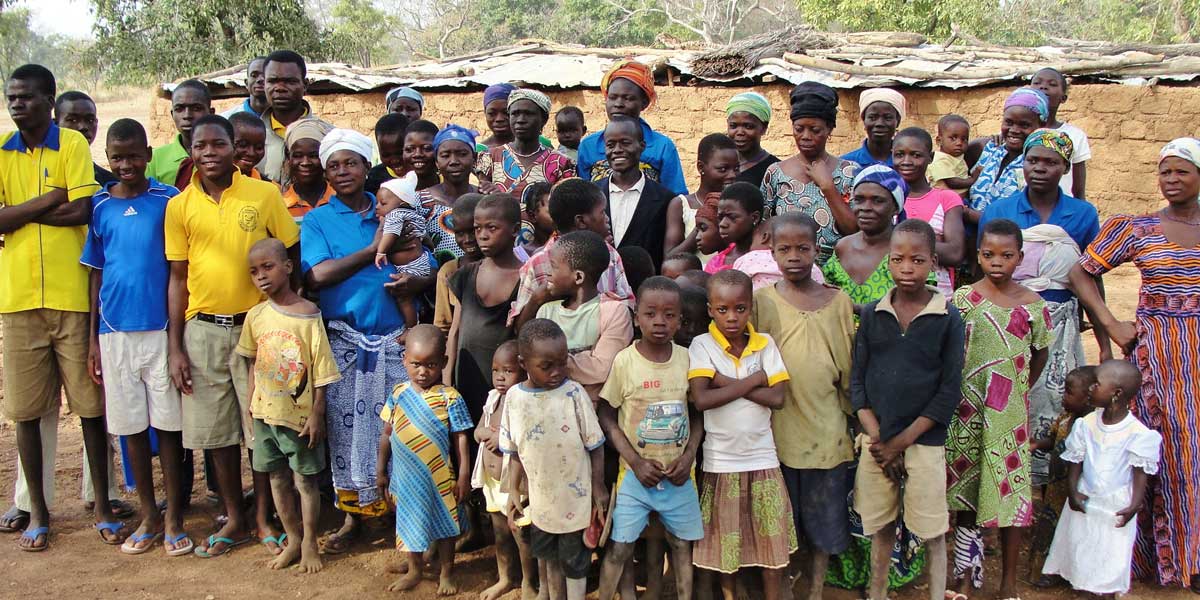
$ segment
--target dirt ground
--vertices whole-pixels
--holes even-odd
[[[144,556],[131,557],[101,543],[79,498],[82,443],[77,419],[65,414],[60,421],[57,488],[49,550],[41,554],[25,554],[16,548],[16,533],[0,541],[0,563],[7,571],[0,585],[0,598],[55,597],[144,599],[173,598],[212,600],[239,597],[306,598],[387,597],[386,585],[397,576],[386,571],[399,560],[391,544],[391,526],[381,521],[374,524],[350,554],[325,557],[325,571],[315,575],[303,575],[291,570],[274,572],[267,568],[268,553],[261,545],[242,546],[229,555],[206,561],[195,557],[167,558],[159,546]],[[461,598],[474,597],[495,580],[495,565],[491,548],[460,556],[456,565]],[[99,108],[101,123],[98,139],[103,141],[107,125],[121,116],[146,120],[149,108],[146,93],[128,93],[101,100]],[[1138,274],[1130,267],[1122,267],[1107,278],[1110,303],[1121,318],[1130,318],[1136,305]],[[16,465],[15,435],[11,423],[0,423],[0,456],[7,457],[0,465],[0,511],[8,506]],[[186,529],[198,541],[214,530],[214,509],[202,499],[203,475],[198,473],[194,506],[186,515]],[[1187,591],[1136,584],[1129,597],[1162,600],[1188,600],[1194,597]],[[1023,584],[1020,592],[1026,600],[1046,600],[1074,597],[1069,590],[1040,591]],[[997,557],[987,558],[988,584],[977,596],[995,598],[999,566]],[[895,594],[898,599],[915,600],[926,597],[927,583],[923,580]],[[435,598],[435,581],[426,581],[404,597],[425,600]],[[340,524],[335,510],[326,505],[321,523],[326,536]],[[832,589],[825,595],[832,600],[853,600],[855,593]],[[102,145],[97,143],[92,153],[96,161],[105,164]],[[0,117],[0,132],[12,129],[6,114]],[[1088,343],[1089,358],[1095,359],[1094,344]],[[504,600],[516,600],[520,595],[513,591]],[[125,499],[136,504],[136,497],[126,493]]]

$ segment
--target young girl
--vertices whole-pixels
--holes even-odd
[[[820,599],[830,556],[846,551],[851,541],[847,499],[851,481],[849,474],[854,455],[848,420],[848,396],[854,328],[852,303],[846,294],[812,279],[818,249],[819,225],[809,216],[794,211],[773,218],[771,224],[772,251],[783,279],[755,293],[752,320],[759,330],[776,340],[790,378],[785,390],[783,408],[772,413],[772,429],[797,531],[802,533],[811,550],[810,598]]]
[[[755,235],[755,242],[750,251],[739,258],[733,263],[732,268],[747,274],[751,277],[755,292],[766,287],[772,286],[784,278],[773,254],[773,220],[764,219],[757,228]],[[820,270],[814,263],[811,269],[810,278],[818,284],[824,284],[824,278]]]
[[[718,204],[718,230],[723,243],[727,245],[725,249],[718,252],[705,265],[705,272],[714,273],[732,268],[735,262],[750,251],[755,237],[755,232],[762,222],[763,199],[761,191],[753,185],[743,182],[736,182],[725,189]]]
[[[715,274],[708,284],[708,309],[713,321],[708,332],[695,338],[689,349],[689,384],[695,409],[703,412],[705,436],[703,443],[703,479],[701,487],[701,511],[705,534],[693,551],[694,564],[706,572],[700,586],[709,587],[712,571],[719,572],[724,600],[734,599],[735,573],[743,567],[761,567],[765,600],[777,600],[780,596],[783,571],[797,545],[791,510],[771,428],[772,412],[784,406],[784,387],[789,378],[779,351],[771,337],[758,332],[749,324],[753,304],[751,280],[743,273],[729,269]]]
[[[481,592],[481,600],[495,600],[514,588],[518,566],[521,581],[522,599],[532,599],[536,593],[534,572],[536,565],[524,536],[511,531],[504,510],[508,501],[508,495],[502,488],[505,462],[499,448],[500,424],[504,409],[504,397],[508,389],[525,379],[526,374],[519,361],[517,341],[510,340],[503,343],[494,353],[492,365],[492,381],[494,388],[488,394],[481,418],[474,432],[475,441],[480,445],[472,478],[472,486],[482,489],[496,542],[496,559],[499,582]],[[526,520],[517,524],[525,527],[530,523]]]
[[[718,227],[718,211],[721,193],[710,193],[704,197],[703,203],[694,215],[696,239],[696,245],[695,254],[702,263],[706,263],[719,251],[728,246],[722,241]]]
[[[1098,410],[1076,421],[1061,459],[1069,463],[1069,496],[1053,540],[1044,573],[1062,575],[1075,589],[1111,597],[1129,591],[1134,540],[1137,536],[1136,514],[1144,503],[1147,478],[1158,473],[1162,438],[1159,433],[1149,429],[1129,412],[1129,403],[1143,382],[1139,370],[1130,361],[1109,359],[1097,367],[1097,382],[1090,390],[1090,404]]]
[[[933,141],[928,132],[918,127],[910,127],[899,132],[893,142],[892,151],[894,170],[901,175],[908,187],[904,210],[906,217],[922,220],[930,224],[937,235],[936,253],[939,267],[935,270],[938,290],[947,297],[952,296],[954,289],[954,271],[962,261],[965,250],[965,232],[962,219],[963,204],[962,197],[952,190],[932,187],[928,181],[927,170],[933,157]]]
[[[438,595],[454,595],[458,588],[451,578],[454,558],[453,542],[462,530],[458,507],[470,491],[468,438],[466,433],[473,425],[462,397],[452,387],[441,385],[446,361],[446,336],[436,325],[424,324],[409,330],[406,342],[405,365],[410,381],[397,385],[379,414],[385,424],[380,438],[377,465],[377,483],[381,494],[396,505],[396,549],[407,553],[407,573],[388,587],[389,591],[410,590],[420,583],[424,564],[423,553],[435,546],[440,563]],[[461,465],[456,475],[454,464]],[[457,460],[452,462],[451,451]]]
[[[1091,157],[1089,139],[1085,132],[1077,126],[1059,120],[1057,114],[1061,104],[1067,100],[1069,85],[1064,75],[1056,69],[1047,67],[1037,71],[1030,82],[1030,86],[1045,93],[1049,102],[1049,115],[1045,127],[1055,129],[1065,134],[1071,139],[1073,147],[1069,177],[1063,176],[1060,181],[1060,188],[1064,194],[1085,200],[1086,188],[1086,163]]]
[[[402,153],[403,168],[407,172],[414,172],[418,177],[417,190],[424,190],[440,183],[440,179],[434,149],[434,140],[439,131],[435,124],[426,120],[418,120],[412,122],[405,131]]]
[[[554,222],[549,213],[549,200],[551,185],[544,181],[538,181],[527,186],[522,193],[522,205],[523,213],[521,238],[531,240],[517,247],[518,256],[524,254],[523,262],[539,250],[544,247],[556,230]]]
[[[668,204],[667,226],[665,245],[671,248],[667,255],[679,252],[696,252],[705,263],[714,250],[705,251],[700,248],[697,212],[710,194],[718,194],[735,181],[739,172],[739,156],[736,143],[725,134],[710,134],[702,139],[698,147],[697,168],[700,178],[700,186],[695,192],[686,196],[677,196]]]
[[[1033,517],[1027,399],[1028,391],[1045,366],[1050,335],[1050,313],[1041,297],[1011,279],[1023,257],[1021,231],[1014,222],[1001,219],[989,222],[982,230],[978,258],[985,277],[971,286],[958,289],[953,300],[961,314],[967,330],[966,354],[962,385],[963,396],[956,418],[950,422],[946,444],[948,509],[958,512],[955,534],[954,573],[957,593],[964,595],[982,586],[983,528],[999,528],[1003,561],[999,598],[1017,597],[1016,580],[1022,528],[1031,526]]]

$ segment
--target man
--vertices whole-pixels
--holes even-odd
[[[247,90],[248,96],[242,103],[234,106],[220,114],[228,119],[235,113],[244,112],[250,113],[260,118],[269,106],[265,88],[264,68],[266,57],[254,57],[247,65],[245,86]]]
[[[98,128],[98,119],[96,103],[85,93],[80,91],[68,91],[58,96],[55,102],[55,120],[59,127],[76,130],[83,135],[89,146],[93,143],[96,137]],[[102,187],[109,183],[115,182],[116,178],[112,173],[98,164],[94,164],[94,174],[98,184]]]
[[[153,150],[153,154],[147,169],[147,176],[182,190],[190,184],[193,168],[189,155],[192,141],[192,130],[194,122],[205,115],[212,114],[211,96],[207,86],[198,80],[191,79],[178,84],[172,93],[171,116],[178,132],[177,136],[170,142]]]
[[[646,176],[640,168],[642,151],[646,148],[639,120],[621,115],[611,118],[603,133],[605,144],[605,156],[611,170],[610,176],[597,182],[607,200],[607,210],[611,225],[614,245],[618,249],[635,246],[644,248],[649,254],[657,272],[661,267],[664,254],[667,209],[674,194],[662,185]]]
[[[57,87],[52,72],[39,65],[24,65],[14,70],[4,85],[9,113],[18,130],[0,137],[0,232],[6,236],[6,246],[0,254],[0,324],[3,330],[4,414],[16,423],[18,453],[29,490],[29,519],[17,545],[23,551],[43,551],[49,547],[49,513],[43,470],[41,418],[55,411],[64,390],[72,413],[79,416],[96,495],[93,511],[99,536],[109,545],[123,541],[108,499],[107,444],[103,400],[98,386],[90,379],[87,367],[89,336],[88,273],[79,262],[91,208],[90,197],[97,189],[87,140],[76,131],[61,128],[50,119]]]
[[[286,183],[281,179],[285,153],[285,139],[287,126],[300,119],[311,115],[311,107],[304,97],[306,90],[306,63],[301,55],[289,50],[274,51],[266,57],[264,66],[265,80],[265,91],[270,106],[260,115],[267,127],[266,156],[258,167],[259,172],[268,180]]]

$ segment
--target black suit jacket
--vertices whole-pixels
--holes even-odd
[[[623,237],[617,244],[618,249],[633,246],[639,246],[646,250],[651,257],[656,273],[660,271],[664,256],[665,231],[668,206],[675,194],[659,183],[646,176],[642,193],[630,222]],[[607,200],[609,199],[609,188],[610,178],[605,178],[596,182]],[[606,211],[611,221],[611,207],[606,206]]]

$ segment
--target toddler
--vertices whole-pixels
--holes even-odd
[[[691,270],[703,270],[703,265],[699,257],[694,253],[681,252],[670,255],[665,258],[662,264],[660,274],[673,280],[677,280],[684,273]]]
[[[938,147],[927,170],[928,180],[934,187],[950,189],[964,195],[974,183],[977,175],[970,174],[964,157],[970,137],[970,125],[964,117],[951,113],[940,118],[937,124],[936,140]]]
[[[376,215],[382,220],[382,232],[375,258],[376,268],[382,268],[385,263],[391,262],[397,272],[416,277],[429,277],[432,272],[432,266],[428,253],[423,252],[416,260],[398,265],[393,254],[414,241],[421,241],[427,234],[427,222],[420,214],[421,203],[416,191],[418,180],[416,173],[410,172],[403,177],[382,182],[377,197]],[[397,298],[398,306],[405,320],[406,330],[417,325],[418,307],[413,297]]]

